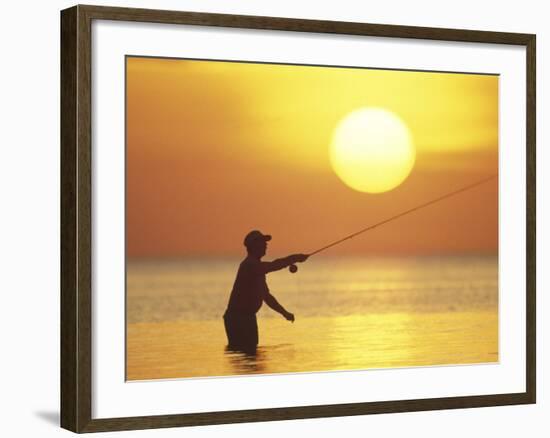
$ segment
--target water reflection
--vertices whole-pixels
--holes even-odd
[[[230,261],[183,260],[168,262],[154,261],[128,265],[127,380],[328,371],[398,367],[483,363],[498,361],[498,256],[468,256],[428,258],[358,258],[320,259],[297,277],[282,273],[273,277],[270,284],[288,308],[293,310],[298,319],[291,325],[264,306],[257,317],[261,335],[259,350],[246,352],[224,349],[227,340],[220,314],[227,301],[227,275],[234,275],[235,265]]]
[[[238,374],[261,373],[265,372],[267,360],[267,356],[265,347],[256,347],[258,348],[244,350],[236,349],[226,346],[224,353],[234,371],[234,374]]]

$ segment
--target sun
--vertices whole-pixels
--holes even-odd
[[[403,120],[393,112],[382,108],[368,107],[355,110],[345,116],[338,124],[334,132],[330,148],[330,159],[334,171],[345,184],[358,191],[372,193],[379,193],[388,191],[400,185],[410,173],[415,162],[416,152],[409,129]]]

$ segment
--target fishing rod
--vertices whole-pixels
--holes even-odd
[[[447,193],[429,201],[390,217],[384,220],[369,226],[322,247],[310,253],[308,257],[319,253],[368,231],[394,220],[433,204],[471,189],[487,182],[497,177],[497,175],[495,174],[451,192]],[[289,271],[292,273],[296,273],[298,269],[296,265],[289,265]]]

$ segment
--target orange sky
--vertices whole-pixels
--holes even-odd
[[[242,240],[247,231],[256,228],[274,235],[268,253],[275,256],[291,252],[310,252],[334,240],[445,193],[498,172],[498,76],[492,76],[200,61],[138,58],[127,57],[127,249],[128,257],[153,257],[243,254]],[[475,189],[392,222],[326,252],[330,254],[417,254],[498,251],[498,189],[496,179]],[[415,166],[407,179],[398,188],[379,194],[362,193],[349,188],[334,173],[329,162],[329,145],[337,122],[356,108],[376,106],[395,112],[409,127],[417,153]]]

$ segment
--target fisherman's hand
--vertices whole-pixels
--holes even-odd
[[[285,318],[285,319],[291,322],[294,322],[295,320],[294,314],[289,312],[287,312],[283,315]]]
[[[308,259],[309,255],[307,254],[296,254],[295,257],[297,262],[304,262]]]

